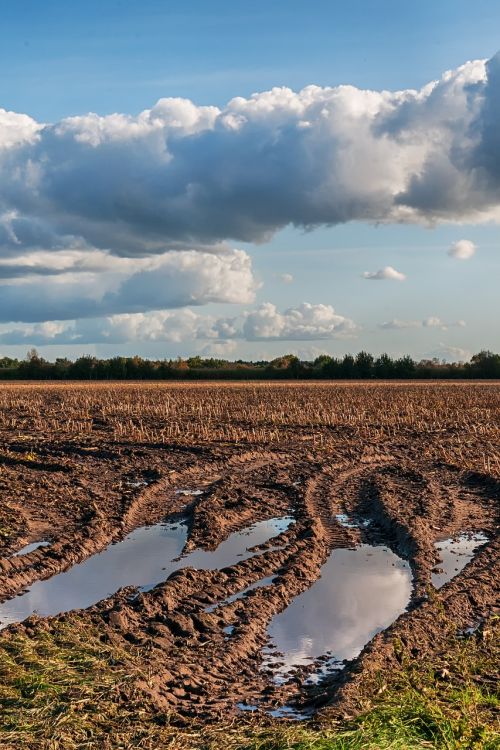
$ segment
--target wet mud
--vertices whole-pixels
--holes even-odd
[[[260,396],[254,386],[221,388],[214,407],[210,388],[183,387],[178,439],[157,436],[164,413],[150,415],[151,429],[130,427],[128,436],[109,403],[127,398],[127,390],[114,389],[106,411],[100,401],[110,396],[103,388],[85,406],[95,416],[81,436],[74,427],[59,435],[55,419],[41,423],[37,439],[19,440],[34,433],[25,425],[2,423],[0,477],[2,543],[0,549],[0,639],[20,629],[36,638],[37,629],[50,629],[53,617],[77,623],[74,610],[97,627],[105,640],[141,653],[143,669],[135,682],[146,698],[182,721],[193,718],[210,721],[223,715],[253,712],[285,720],[353,715],[363,708],[360,696],[376,675],[399,667],[393,644],[400,639],[420,658],[448,637],[437,613],[443,611],[464,629],[492,611],[497,600],[499,548],[496,535],[500,481],[494,467],[484,465],[485,446],[499,428],[494,417],[488,436],[471,430],[464,448],[464,432],[452,420],[435,415],[427,430],[410,415],[424,403],[428,422],[441,395],[406,386],[394,396],[382,386],[365,396],[376,404],[362,423],[353,424],[363,386],[354,386],[348,395],[331,386],[296,385],[285,392],[293,408],[281,407],[284,390],[271,389],[260,398],[271,402],[274,416],[245,407]],[[201,393],[214,411],[213,434],[204,435],[201,416],[198,434],[183,439],[181,426],[193,424]],[[466,393],[469,405],[498,414],[500,388]],[[318,417],[318,404],[332,409],[341,397],[345,415],[337,422]],[[47,387],[36,394],[50,411],[51,399],[64,400],[64,395]],[[149,399],[176,399],[177,388],[150,391]],[[469,542],[467,549],[455,549],[450,540]]]

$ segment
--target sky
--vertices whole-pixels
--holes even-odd
[[[360,351],[459,361],[484,348],[500,351],[498,282],[500,269],[500,5],[492,0],[404,3],[394,0],[337,2],[319,0],[278,2],[118,0],[69,4],[60,0],[3,0],[0,30],[0,286],[0,355],[21,357],[34,345],[44,357],[138,355],[157,358],[195,355],[266,360],[291,351],[304,359]]]

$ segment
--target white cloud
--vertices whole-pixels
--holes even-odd
[[[479,221],[500,216],[500,167],[497,156],[500,58],[490,60],[469,62],[419,90],[369,91],[345,85],[331,88],[311,85],[297,92],[284,87],[231,100],[225,107],[199,106],[186,99],[162,99],[136,116],[125,114],[75,116],[47,126],[21,114],[0,111],[0,209],[19,213],[14,225],[27,243],[43,230],[59,247],[68,236],[81,238],[87,245],[120,253],[162,252],[173,241],[208,243],[225,239],[260,241],[287,224],[310,227],[349,221],[392,222]]]
[[[429,328],[435,327],[442,328],[444,325],[440,318],[433,316],[431,316],[422,321],[422,325],[425,327],[431,327]]]
[[[281,314],[273,303],[265,303],[254,310],[248,311],[235,318],[220,318],[200,314],[189,308],[173,310],[157,310],[148,312],[116,314],[98,318],[81,319],[74,321],[51,321],[33,324],[0,325],[0,344],[22,344],[36,346],[46,345],[119,344],[138,342],[166,342],[178,344],[188,341],[203,344],[203,352],[221,355],[233,351],[239,341],[284,340],[303,341],[350,337],[357,332],[357,327],[352,320],[337,314],[331,305],[303,303],[295,308],[289,308]]]
[[[441,343],[438,349],[432,352],[432,356],[450,362],[465,362],[470,361],[472,354],[470,351],[459,347],[451,346]]]
[[[378,327],[385,330],[398,330],[414,328],[438,328],[442,330],[446,330],[451,327],[466,327],[466,323],[464,320],[460,320],[452,322],[444,322],[439,317],[431,316],[421,321],[419,320],[406,320],[394,319],[381,323]]]
[[[315,360],[319,356],[323,355],[332,356],[323,348],[312,346],[309,346],[295,350],[293,349],[288,353],[294,354],[302,361],[311,361]]]
[[[2,151],[29,144],[35,144],[38,138],[38,134],[42,129],[44,125],[38,123],[30,117],[24,114],[20,114],[0,108],[0,156]]]
[[[177,310],[163,310],[145,313],[119,314],[101,318],[82,319],[75,321],[51,321],[39,324],[21,324],[13,328],[4,324],[0,329],[0,344],[21,344],[28,343],[32,345],[59,344],[123,344],[137,342],[165,342],[179,344],[187,340],[208,340],[219,337],[219,332],[215,326],[217,322],[213,317],[200,315],[188,307]]]
[[[421,321],[411,320],[407,320],[393,319],[379,324],[379,328],[386,330],[399,330],[413,328],[418,328],[422,325]]]
[[[475,244],[471,241],[463,239],[456,242],[452,244],[448,250],[448,255],[453,258],[461,260],[467,260],[471,258],[475,253],[477,248]]]
[[[279,277],[283,284],[289,284],[293,283],[294,279],[293,275],[289,273],[284,273],[279,276]]]
[[[375,272],[364,272],[362,275],[363,278],[371,280],[390,280],[403,281],[406,279],[406,275],[398,271],[391,266],[387,266]]]
[[[201,355],[206,357],[225,358],[230,357],[237,347],[238,343],[233,340],[227,340],[223,341],[209,341],[201,350]]]
[[[500,57],[469,62],[419,90],[367,91],[350,86],[322,87],[311,85],[297,92],[284,87],[230,100],[225,107],[199,106],[186,99],[165,98],[137,115],[118,113],[106,116],[90,113],[45,125],[24,114],[0,111],[0,319],[30,322],[142,312],[217,301],[251,303],[255,287],[248,255],[220,244],[229,241],[263,242],[286,225],[311,228],[351,221],[413,223],[500,221]],[[369,279],[403,279],[401,272],[389,267],[363,275]],[[471,257],[462,239],[451,253],[455,258]],[[290,283],[290,274],[282,274],[282,283]]]
[[[312,304],[306,302],[297,307],[287,309],[281,314],[273,303],[264,303],[255,310],[247,314],[243,326],[243,335],[248,341],[278,340],[316,340],[350,336],[356,332],[357,326],[352,320],[336,313],[332,305]]]
[[[188,305],[202,305],[212,302],[247,304],[252,302],[257,285],[253,276],[250,256],[243,250],[230,250],[211,253],[194,250],[176,251],[140,258],[119,257],[100,251],[71,250],[51,253],[37,252],[0,260],[0,313],[0,321],[38,322],[47,319],[48,313],[57,320],[96,317],[104,315],[182,307]]]

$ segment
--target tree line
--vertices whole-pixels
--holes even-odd
[[[482,351],[472,357],[469,363],[447,363],[436,358],[417,362],[410,357],[392,358],[386,354],[376,357],[363,351],[354,356],[349,354],[341,358],[322,355],[311,361],[303,361],[291,354],[282,356],[270,361],[251,361],[196,357],[159,360],[144,359],[138,356],[101,359],[91,356],[83,356],[73,361],[66,358],[59,358],[52,362],[41,357],[36,350],[31,349],[24,360],[0,356],[0,379],[9,380],[244,380],[271,379],[337,379],[341,380],[404,379],[500,379],[500,355],[487,351]]]

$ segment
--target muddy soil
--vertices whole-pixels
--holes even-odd
[[[295,523],[254,550],[254,555],[217,569],[182,567],[148,591],[124,588],[85,610],[84,616],[93,622],[105,640],[140,651],[143,669],[136,682],[150,701],[181,719],[212,720],[250,706],[265,714],[284,706],[319,719],[353,715],[364,708],[363,697],[384,671],[400,668],[394,643],[403,642],[417,659],[434,652],[449,636],[449,617],[459,629],[471,627],[492,611],[498,600],[499,546],[496,534],[500,493],[499,433],[500,393],[499,385],[341,385],[155,386],[145,384],[120,386],[5,386],[0,396],[0,600],[5,601],[105,549],[139,527],[181,517],[188,528],[184,556],[195,550],[214,550],[230,535],[260,521],[291,516]],[[359,545],[384,545],[410,566],[413,584],[406,613],[368,642],[360,654],[334,670],[322,670],[324,655],[291,671],[286,680],[277,680],[266,659],[271,619],[314,583],[333,549],[351,549]],[[432,574],[440,562],[436,542],[463,533],[485,533],[487,540],[463,569],[438,591],[432,585]],[[35,639],[38,628],[50,629],[54,620],[34,617],[0,632],[1,639],[21,628]],[[16,556],[25,545],[43,540],[49,544]],[[76,620],[70,611],[59,616],[69,623]]]

